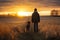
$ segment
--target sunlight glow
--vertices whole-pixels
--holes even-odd
[[[50,12],[52,11],[40,11],[40,13],[42,16],[49,15],[50,15]]]
[[[9,15],[7,14],[14,16],[18,16],[22,17],[27,16],[32,16],[32,13],[34,12],[29,12],[22,10],[20,10],[16,12],[0,12],[0,15]],[[46,16],[51,15],[51,13],[50,15],[51,11],[41,11],[37,13],[41,14],[39,15],[42,16]]]
[[[18,14],[16,15],[21,16],[29,16],[28,13],[29,12],[18,12]]]

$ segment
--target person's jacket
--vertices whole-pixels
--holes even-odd
[[[34,12],[32,15],[32,22],[35,23],[40,22],[40,17],[38,13],[39,12]]]

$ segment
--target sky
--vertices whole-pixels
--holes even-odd
[[[6,11],[10,12],[11,10],[12,12],[23,11],[31,12],[35,9],[33,8],[37,8],[39,12],[40,11],[49,11],[55,9],[60,10],[60,0],[0,0],[0,12]]]

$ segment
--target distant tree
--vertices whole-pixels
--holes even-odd
[[[58,16],[58,10],[55,10],[55,9],[51,11],[51,16]]]

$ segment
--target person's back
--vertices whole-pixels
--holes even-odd
[[[35,9],[33,14],[32,15],[32,21],[33,23],[40,22],[40,17],[37,11],[36,10],[38,9]]]
[[[34,12],[32,15],[32,23],[34,23],[34,32],[38,32],[38,22],[40,22],[40,17],[38,13],[36,8],[35,7]]]

